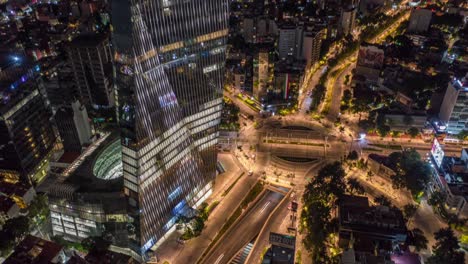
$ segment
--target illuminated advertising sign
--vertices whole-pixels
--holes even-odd
[[[269,239],[270,243],[273,245],[275,245],[287,248],[295,249],[295,244],[296,240],[294,236],[287,235],[270,232]]]
[[[439,168],[441,166],[444,155],[444,151],[443,151],[441,146],[437,139],[434,139],[433,146],[432,144],[431,154],[435,163],[436,163],[437,168]]]
[[[368,67],[376,69],[380,69],[382,67],[384,60],[384,51],[381,49],[377,47],[373,46],[361,46],[359,50],[357,65],[362,66]]]
[[[174,93],[172,92],[171,92],[167,94],[159,97],[159,100],[161,107],[165,107],[177,104],[177,99]]]

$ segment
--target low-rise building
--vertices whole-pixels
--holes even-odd
[[[367,197],[353,196],[345,196],[339,204],[338,212],[339,228],[339,236],[338,245],[343,248],[349,248],[350,244],[356,243],[358,241],[370,240],[378,249],[386,249],[390,244],[390,249],[397,245],[406,241],[407,235],[407,229],[401,211],[398,209],[385,206],[370,206]]]
[[[373,153],[368,155],[368,164],[370,171],[374,173],[375,174],[383,176],[389,178],[395,175],[396,174],[394,170],[388,166],[388,157],[386,156],[375,154]]]
[[[2,263],[7,264],[20,264],[24,263],[33,264],[48,264],[63,263],[65,260],[65,255],[63,251],[63,246],[56,243],[33,236],[27,235],[15,248],[13,253]]]
[[[50,188],[48,195],[53,234],[62,236],[68,241],[79,241],[90,236],[103,235],[104,230],[115,236],[115,245],[126,244],[127,228],[135,228],[127,226],[126,207],[126,201],[122,192],[122,158],[120,141],[116,133],[105,137],[103,141],[97,141],[78,158],[81,162],[74,162],[62,172],[58,179]]]
[[[33,187],[27,184],[20,181],[20,176],[18,172],[12,171],[7,171],[5,170],[0,172],[0,225],[9,219],[17,217],[21,214],[26,214],[27,211],[21,209],[26,209],[32,201],[36,195],[36,193]]]

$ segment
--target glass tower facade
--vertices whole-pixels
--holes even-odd
[[[187,215],[209,195],[216,172],[216,146],[221,113],[226,45],[228,30],[228,0],[112,0],[113,20],[113,39],[115,54],[115,66],[117,102],[121,134],[122,153],[125,193],[128,198],[129,224],[129,244],[133,250],[144,257],[146,252],[158,242],[173,228],[178,217],[182,215]]]

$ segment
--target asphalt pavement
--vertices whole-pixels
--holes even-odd
[[[221,238],[220,242],[209,254],[202,262],[208,264],[223,264],[228,263],[231,258],[235,256],[237,252],[243,248],[247,244],[258,234],[270,214],[282,199],[284,195],[274,192],[268,190],[258,202],[251,208],[249,212],[245,215]]]

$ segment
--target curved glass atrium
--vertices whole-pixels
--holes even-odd
[[[117,139],[108,146],[100,153],[95,162],[93,168],[93,174],[98,178],[105,180],[110,180],[115,179],[122,176],[123,172],[122,167],[122,156],[121,152],[122,148],[119,139]]]

